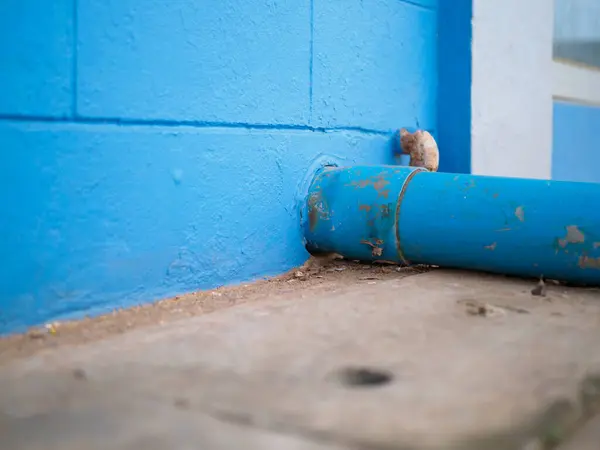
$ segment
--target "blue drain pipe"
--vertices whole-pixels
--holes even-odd
[[[334,252],[351,259],[367,261],[384,260],[407,264],[427,264],[492,272],[525,277],[543,277],[579,284],[600,285],[600,184],[550,181],[428,172],[418,168],[394,166],[355,166],[346,168],[328,167],[318,172],[312,181],[302,215],[306,247],[310,253]]]

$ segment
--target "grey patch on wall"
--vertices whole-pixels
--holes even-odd
[[[577,41],[555,41],[553,47],[553,56],[560,59],[567,60],[600,68],[600,40],[588,41],[579,40]]]

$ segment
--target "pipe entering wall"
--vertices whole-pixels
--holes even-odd
[[[406,264],[427,264],[492,272],[527,277],[543,277],[579,284],[600,285],[600,184],[550,181],[430,172],[414,167],[386,166],[325,167],[313,178],[304,207],[302,224],[307,248],[311,253],[336,252],[348,258],[371,261],[386,260]]]

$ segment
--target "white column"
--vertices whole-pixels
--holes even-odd
[[[471,141],[472,174],[548,179],[551,178],[553,93],[553,69],[552,52],[554,7],[552,0],[473,0],[472,73],[471,105],[472,109]]]

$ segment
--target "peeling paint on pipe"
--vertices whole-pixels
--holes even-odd
[[[317,173],[309,189],[302,216],[306,248],[312,253],[335,252],[349,258],[369,261],[384,260],[407,264],[427,264],[492,272],[527,277],[544,277],[579,284],[600,285],[600,184],[551,181],[429,172],[410,167],[388,166],[355,166],[343,168],[327,167]]]

